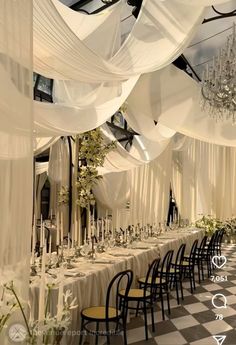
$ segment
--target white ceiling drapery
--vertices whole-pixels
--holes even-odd
[[[120,81],[124,81],[131,77],[162,68],[177,58],[190,41],[197,25],[200,24],[203,17],[204,7],[200,6],[192,10],[192,6],[182,4],[177,0],[162,2],[157,2],[144,0],[140,14],[131,32],[116,54],[111,59],[106,60],[87,46],[75,33],[69,26],[68,15],[65,22],[62,11],[57,10],[58,0],[34,0],[34,67],[37,72],[51,78],[66,80],[77,80],[92,83],[98,83]],[[85,14],[76,13],[79,22]]]
[[[172,65],[161,70],[142,76],[127,101],[128,107],[128,114],[127,118],[129,121],[129,115],[134,116],[140,123],[139,127],[133,127],[146,136],[153,131],[155,136],[155,131],[154,120],[158,121],[158,124],[165,126],[167,135],[168,135],[168,129],[175,131],[196,139],[215,144],[229,146],[236,146],[236,136],[235,129],[230,120],[227,122],[217,122],[209,117],[209,114],[202,111],[200,104],[200,84],[194,80],[184,72]]]

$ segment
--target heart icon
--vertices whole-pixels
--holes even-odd
[[[219,269],[223,267],[226,263],[227,262],[227,258],[226,257],[222,255],[223,256],[215,256],[212,258],[212,262],[214,266],[215,266]]]

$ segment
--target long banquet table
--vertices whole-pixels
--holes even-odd
[[[74,264],[74,268],[65,273],[72,275],[79,271],[85,275],[81,277],[66,276],[64,280],[64,290],[70,289],[74,297],[77,297],[78,309],[72,310],[72,323],[70,329],[67,333],[66,337],[64,337],[63,344],[78,344],[80,319],[80,311],[84,308],[91,306],[104,305],[107,288],[110,281],[114,275],[123,270],[132,269],[134,273],[134,284],[137,280],[136,277],[140,277],[146,275],[148,264],[150,264],[154,258],[159,257],[163,258],[165,254],[168,250],[173,249],[176,253],[181,243],[186,243],[186,251],[189,252],[192,244],[195,239],[201,240],[203,236],[203,230],[194,228],[183,228],[185,229],[174,230],[163,233],[157,238],[150,238],[136,244],[130,248],[113,247],[103,254],[98,254],[96,260],[92,262],[84,258],[79,258]],[[31,283],[30,296],[33,313],[36,316],[38,311],[39,289],[39,278],[35,277]],[[51,311],[56,314],[58,288],[54,288],[52,295],[52,301],[50,307]]]

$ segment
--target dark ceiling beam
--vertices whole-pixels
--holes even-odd
[[[216,20],[221,19],[232,17],[236,16],[236,9],[233,10],[228,12],[222,12],[218,10],[213,6],[212,7],[213,11],[218,15],[216,16],[215,16],[208,18],[204,19],[202,23],[203,24]]]

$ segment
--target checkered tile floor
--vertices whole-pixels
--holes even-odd
[[[151,317],[149,320],[149,340],[145,341],[143,316],[131,319],[128,325],[128,344],[137,345],[194,345],[218,345],[212,335],[227,335],[223,345],[236,345],[236,244],[224,246],[223,254],[227,257],[228,261],[226,265],[219,271],[215,271],[215,274],[228,276],[228,281],[220,283],[214,283],[210,280],[206,280],[199,285],[197,283],[197,288],[194,294],[191,294],[188,281],[184,282],[184,300],[180,306],[177,305],[174,290],[171,302],[171,316],[166,311],[166,320],[162,321],[160,305],[155,315],[155,323],[156,332],[152,334],[151,327]],[[227,299],[227,309],[215,309],[212,304],[212,296],[217,293],[224,294]],[[113,337],[112,341],[112,345],[119,345],[124,343],[120,337]],[[216,313],[223,314],[224,320],[216,320]]]

